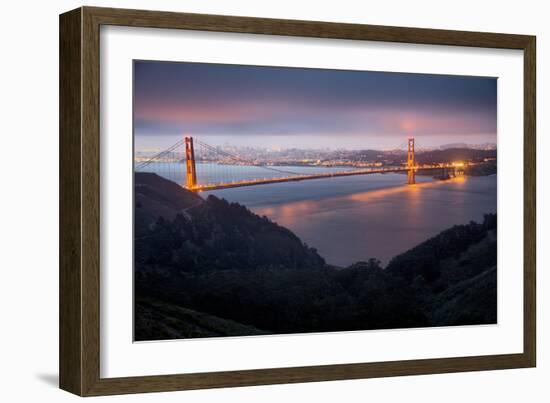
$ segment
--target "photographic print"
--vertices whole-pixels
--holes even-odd
[[[133,68],[134,160],[134,341],[245,336],[497,324],[497,78],[405,73],[135,60]]]

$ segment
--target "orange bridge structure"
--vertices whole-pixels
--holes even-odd
[[[240,157],[237,151],[233,152],[230,146],[222,148],[212,146],[190,136],[186,136],[180,141],[151,157],[135,160],[135,172],[154,172],[164,177],[180,184],[191,191],[206,191],[240,187],[341,177],[390,173],[404,173],[407,177],[407,184],[412,185],[416,184],[416,175],[418,171],[435,171],[442,178],[449,178],[463,173],[463,168],[454,164],[418,165],[415,156],[415,138],[407,138],[407,150],[406,163],[398,166],[352,167],[345,166],[339,167],[330,167],[314,165],[315,170],[305,166],[302,172],[291,171],[296,167],[277,166],[253,159]]]

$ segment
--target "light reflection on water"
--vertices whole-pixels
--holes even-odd
[[[480,221],[485,213],[496,212],[497,176],[477,177],[461,177],[446,181],[435,181],[425,176],[417,176],[418,184],[409,186],[405,185],[406,176],[399,174],[357,176],[275,184],[220,190],[202,193],[203,197],[210,194],[243,204],[259,215],[265,215],[275,222],[290,229],[309,245],[316,248],[329,263],[344,266],[373,257],[379,259],[385,264],[394,256],[433,236],[452,225],[467,223],[471,220]]]

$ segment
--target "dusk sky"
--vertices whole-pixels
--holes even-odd
[[[382,149],[395,148],[409,136],[414,136],[423,148],[457,142],[473,144],[496,143],[497,121],[497,80],[493,78],[291,68],[209,64],[136,61],[134,67],[134,101],[136,150],[162,148],[174,143],[184,135],[193,135],[212,145],[232,144],[270,147],[331,148],[374,148]]]

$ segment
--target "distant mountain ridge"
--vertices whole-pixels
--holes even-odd
[[[463,148],[479,150],[496,150],[498,146],[494,143],[471,144],[465,143],[448,143],[450,144],[445,144],[438,147],[439,149],[444,150],[454,148]]]
[[[420,163],[430,163],[444,161],[452,162],[455,161],[475,161],[479,162],[489,158],[497,158],[497,150],[488,150],[465,148],[449,148],[442,150],[434,150],[417,152],[415,156],[416,160]]]

